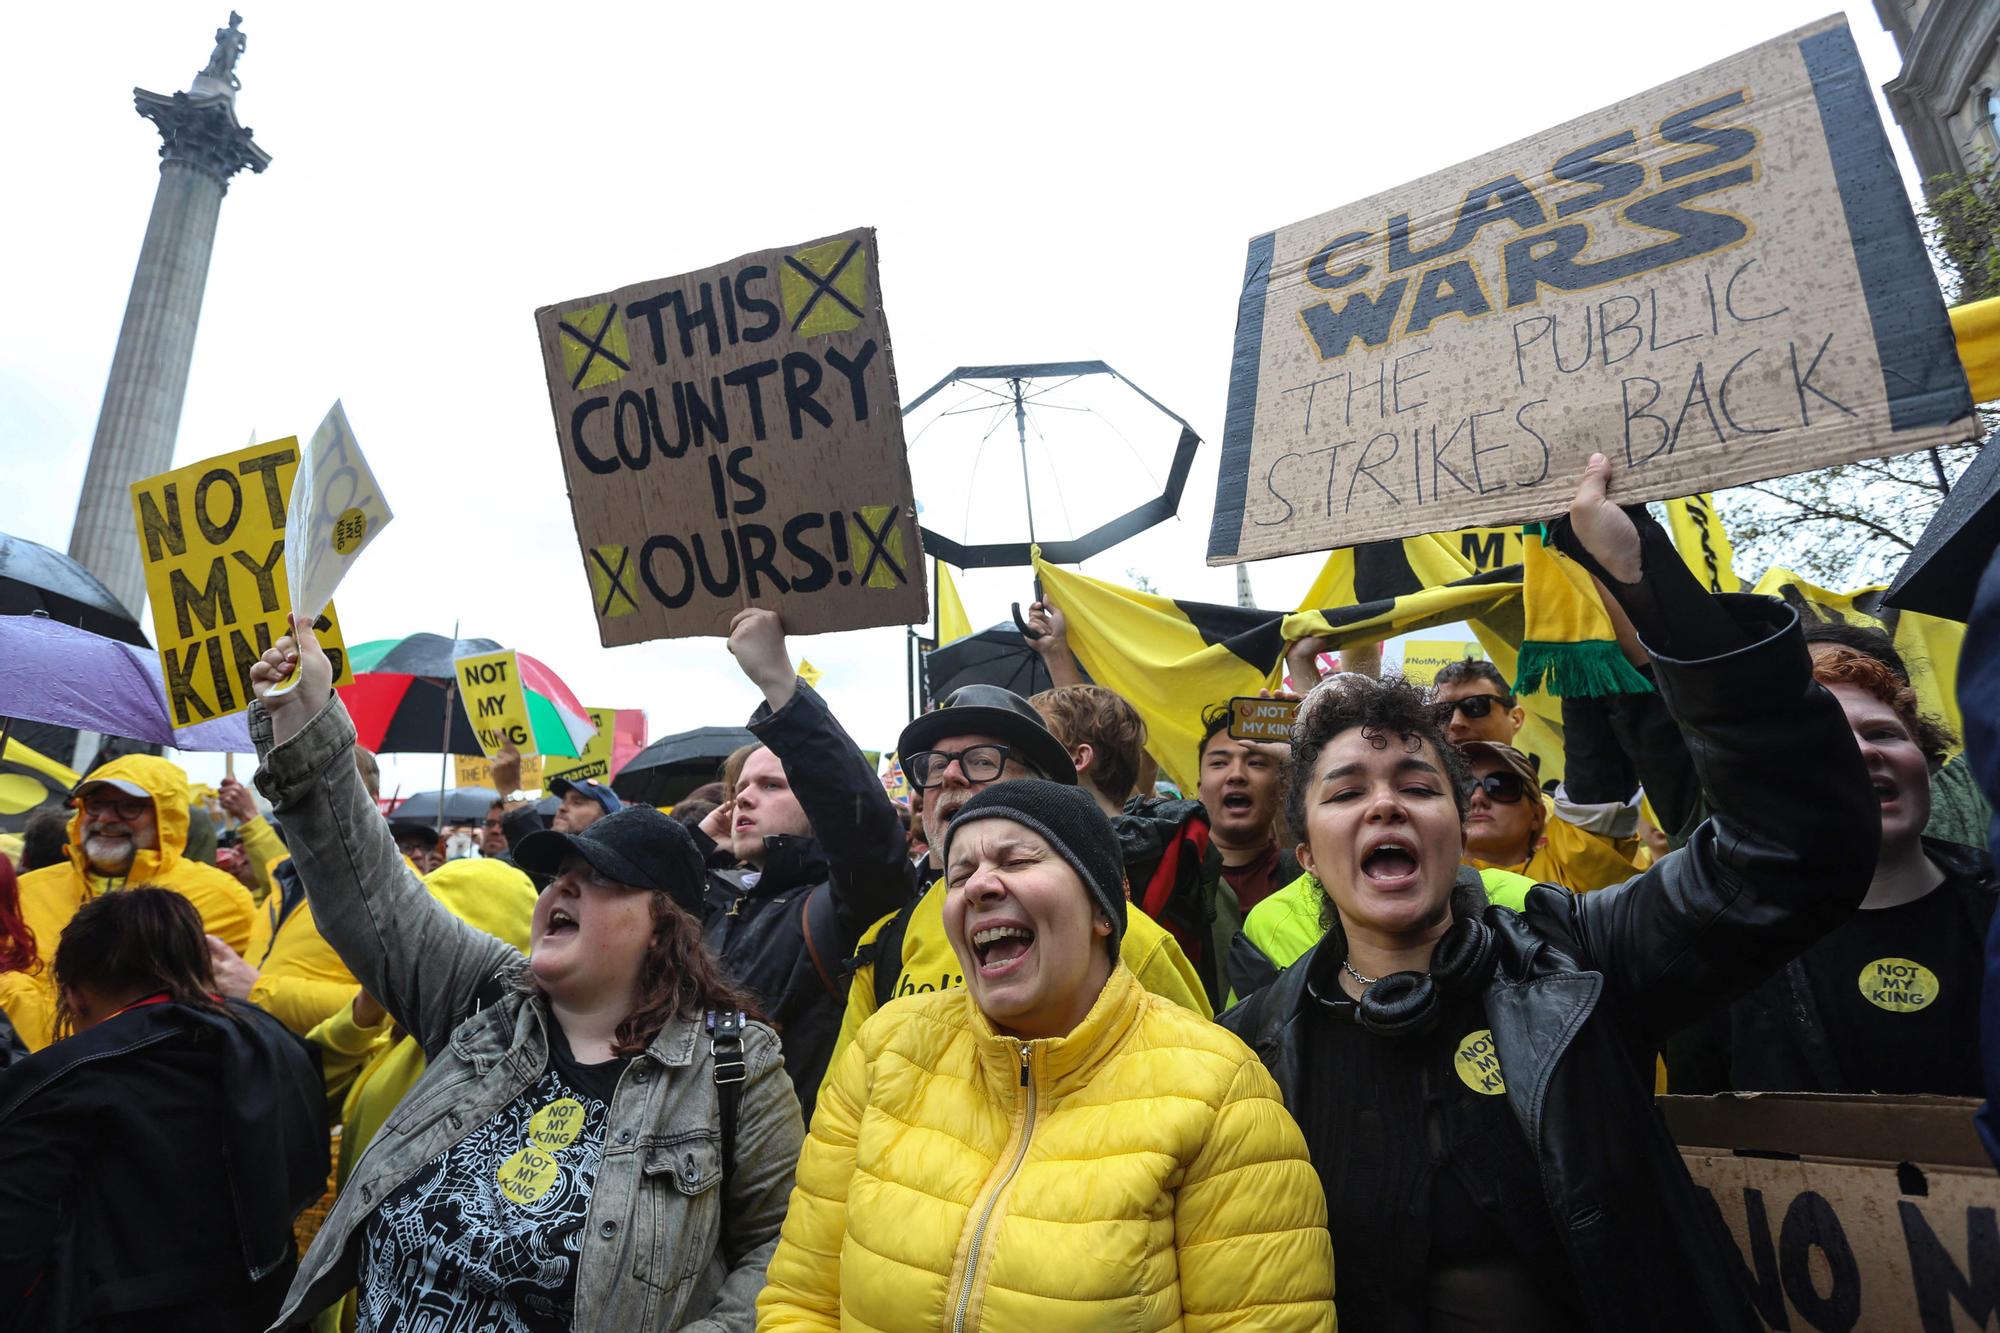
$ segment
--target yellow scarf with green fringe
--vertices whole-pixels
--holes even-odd
[[[1519,696],[1544,691],[1565,697],[1589,697],[1650,691],[1652,685],[1627,661],[1617,642],[1615,629],[1601,602],[1589,571],[1548,546],[1546,524],[1530,524],[1523,529],[1523,592],[1525,623],[1514,689]]]

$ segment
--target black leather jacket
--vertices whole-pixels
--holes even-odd
[[[1700,1199],[1652,1102],[1653,1055],[1669,1032],[1759,983],[1852,913],[1867,890],[1878,851],[1879,821],[1867,775],[1838,703],[1814,682],[1794,612],[1767,598],[1719,598],[1750,640],[1748,646],[1705,661],[1674,661],[1655,654],[1655,672],[1716,812],[1685,846],[1625,884],[1579,896],[1545,885],[1530,891],[1524,913],[1489,906],[1484,917],[1497,938],[1497,965],[1482,999],[1506,1077],[1507,1101],[1538,1163],[1544,1196],[1593,1326],[1600,1329],[1760,1329],[1733,1243],[1713,1206]],[[1324,941],[1264,990],[1221,1019],[1256,1049],[1296,1109],[1307,1007],[1336,992],[1337,946]]]

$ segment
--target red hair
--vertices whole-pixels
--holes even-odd
[[[39,969],[39,958],[35,936],[21,914],[16,874],[12,863],[6,856],[0,856],[0,972],[15,971],[35,971]]]
[[[1810,644],[1814,679],[1824,686],[1847,685],[1869,694],[1896,714],[1933,768],[1942,763],[1951,744],[1950,732],[1919,713],[1919,700],[1913,688],[1882,662],[1848,646],[1827,642]]]

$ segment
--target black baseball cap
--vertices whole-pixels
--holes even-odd
[[[1046,779],[1074,786],[1078,778],[1068,750],[1047,728],[1040,715],[1024,698],[999,686],[975,683],[953,691],[941,708],[913,719],[902,732],[898,744],[898,757],[906,761],[909,755],[934,748],[939,741],[956,735],[985,735],[995,737]]]
[[[543,829],[526,836],[512,852],[515,865],[531,874],[554,876],[568,855],[577,854],[607,879],[633,889],[664,893],[690,915],[701,916],[706,875],[703,858],[686,827],[649,806],[634,805],[607,814],[578,834]]]

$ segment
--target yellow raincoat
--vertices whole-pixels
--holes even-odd
[[[51,964],[62,931],[79,907],[99,893],[142,885],[170,889],[189,899],[201,916],[206,931],[221,938],[240,954],[250,947],[255,909],[251,896],[233,876],[215,866],[185,858],[188,829],[189,789],[185,773],[175,764],[154,756],[132,755],[118,758],[89,773],[84,782],[113,780],[131,783],[151,794],[157,825],[157,847],[139,851],[124,877],[107,877],[90,874],[81,842],[82,811],[74,811],[68,826],[69,860],[22,875],[19,885],[23,917],[35,934],[38,951],[45,965],[40,981],[53,987]],[[49,1043],[46,1027],[40,1033],[20,1033],[32,1050]]]

